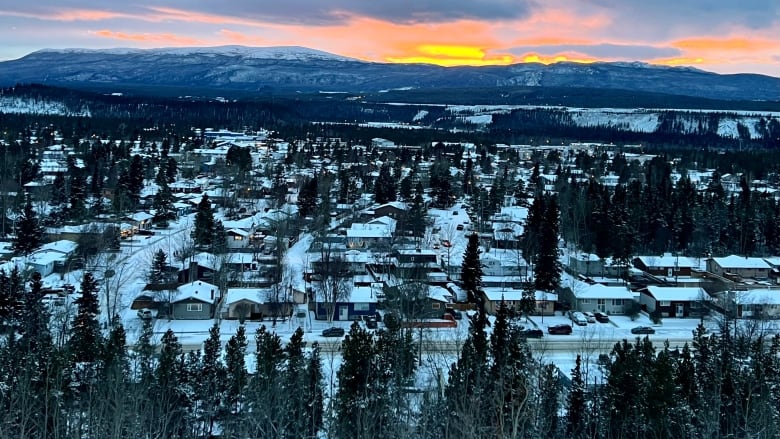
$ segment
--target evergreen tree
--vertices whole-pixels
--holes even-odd
[[[263,324],[256,332],[256,372],[250,383],[250,395],[247,409],[254,414],[248,421],[250,437],[267,437],[275,435],[281,430],[287,416],[283,411],[285,396],[282,392],[282,374],[285,357],[280,337],[275,333],[269,332]]]
[[[479,303],[481,297],[479,297],[482,284],[482,277],[483,273],[480,258],[481,250],[479,246],[479,238],[476,233],[472,233],[469,237],[467,246],[464,255],[461,276],[461,280],[464,290],[466,291],[469,303]]]
[[[216,225],[211,205],[207,194],[204,194],[198,206],[195,218],[194,227],[192,233],[192,237],[196,246],[203,248],[207,248],[213,246],[218,238],[216,234]]]
[[[426,220],[427,210],[425,206],[422,194],[422,186],[418,183],[418,189],[415,193],[414,198],[410,206],[405,223],[405,229],[411,232],[413,237],[421,238],[424,236],[426,228]]]
[[[159,184],[158,191],[155,195],[152,206],[155,212],[153,218],[155,222],[163,225],[167,225],[169,220],[174,219],[176,215],[174,209],[173,202],[174,204],[174,197],[167,182],[164,178]]]
[[[158,285],[166,283],[167,281],[168,266],[166,253],[160,248],[154,255],[151,269],[149,273],[149,283]]]
[[[306,379],[303,398],[308,404],[304,413],[307,427],[305,437],[316,437],[323,426],[324,400],[323,377],[319,346],[317,342],[314,342],[308,359],[308,363],[306,371]]]
[[[27,256],[39,247],[40,248],[43,231],[32,205],[31,201],[28,196],[22,212],[17,224],[16,235],[13,240],[12,245],[14,252],[18,255],[22,255]]]
[[[391,175],[390,164],[389,162],[385,162],[381,167],[377,178],[374,187],[375,202],[381,204],[396,200],[396,183]]]
[[[81,296],[74,301],[78,308],[77,314],[73,321],[71,328],[71,337],[68,342],[68,349],[74,363],[93,362],[101,355],[103,340],[98,319],[98,299],[97,295],[98,289],[97,283],[91,272],[86,272],[83,276],[81,284]]]
[[[245,359],[247,344],[244,325],[240,325],[237,330],[236,334],[230,338],[226,345],[225,359],[227,376],[225,408],[222,423],[225,432],[229,432],[239,430],[240,412],[241,414],[243,403],[243,397],[246,393],[246,388],[248,381],[248,374],[246,368]]]
[[[209,329],[209,336],[204,343],[203,354],[200,364],[200,374],[197,382],[196,393],[199,403],[198,418],[202,424],[201,431],[206,435],[213,434],[215,425],[222,414],[225,400],[226,383],[225,378],[226,370],[221,360],[221,343],[219,337],[219,327],[216,323]]]
[[[298,207],[300,216],[304,218],[314,215],[318,194],[318,178],[316,175],[311,179],[309,179],[304,182],[298,194]]]
[[[15,266],[10,274],[10,276],[6,274],[4,270],[0,270],[0,325],[7,328],[15,327],[19,325],[23,318],[23,310],[26,303],[23,286],[18,268]]]
[[[142,157],[136,154],[132,157],[127,176],[127,190],[126,194],[130,201],[132,208],[135,208],[138,204],[140,200],[140,196],[144,183],[144,165]]]
[[[562,268],[559,259],[558,249],[559,231],[559,212],[556,197],[551,195],[545,203],[544,221],[542,224],[539,237],[539,249],[534,267],[534,274],[535,288],[542,291],[549,292],[557,291],[560,284]]]
[[[575,365],[571,372],[571,385],[567,396],[566,425],[565,432],[567,437],[576,438],[583,437],[586,430],[585,426],[586,420],[586,403],[585,384],[582,376],[581,361],[579,353],[576,358]]]
[[[441,208],[447,208],[453,204],[454,196],[452,188],[450,169],[450,164],[448,160],[437,160],[435,164],[431,167],[429,183],[433,200],[432,204],[436,207]]]

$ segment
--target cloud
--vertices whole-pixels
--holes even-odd
[[[142,43],[150,43],[155,46],[164,45],[172,45],[176,46],[187,45],[202,45],[206,43],[202,40],[193,38],[169,33],[129,33],[107,30],[106,29],[90,32],[98,37],[127,41],[132,41]]]
[[[664,47],[645,45],[601,43],[597,44],[555,44],[513,47],[507,50],[512,53],[519,55],[524,55],[529,53],[542,54],[549,54],[572,53],[581,54],[591,58],[604,59],[622,59],[641,60],[653,58],[670,57],[675,57],[681,55],[681,51],[673,47]]]

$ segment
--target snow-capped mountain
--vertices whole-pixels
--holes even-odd
[[[587,64],[561,63],[550,65],[524,63],[507,66],[465,67],[442,67],[430,65],[371,63],[301,47],[273,47],[261,48],[237,46],[198,48],[128,49],[88,50],[83,49],[41,50],[19,59],[0,63],[0,85],[12,85],[18,83],[40,83],[73,87],[109,86],[117,90],[143,87],[147,92],[156,87],[172,87],[211,90],[254,91],[263,90],[368,92],[397,89],[431,89],[522,86],[543,87],[582,87],[596,89],[616,89],[734,100],[780,100],[780,78],[752,74],[720,75],[689,68],[650,66],[640,63],[603,63]]]

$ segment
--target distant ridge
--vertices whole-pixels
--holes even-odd
[[[109,87],[118,91],[142,87],[147,91],[166,87],[251,92],[300,91],[304,92],[335,91],[359,93],[386,90],[491,88],[496,87],[570,87],[594,89],[611,89],[668,94],[726,100],[780,101],[780,78],[754,74],[721,75],[692,68],[658,66],[635,62],[581,64],[563,63],[548,65],[525,63],[502,66],[468,67],[445,67],[417,64],[395,64],[368,62],[303,47],[265,47],[222,46],[212,47],[145,49],[44,49],[15,60],[0,62],[0,85],[8,86],[18,83],[38,83],[79,88]]]

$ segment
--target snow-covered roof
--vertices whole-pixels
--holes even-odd
[[[636,258],[640,260],[647,268],[665,268],[669,267],[688,268],[694,268],[700,265],[688,257],[676,256],[668,253],[661,256],[637,256]]]
[[[125,218],[133,220],[133,221],[140,222],[152,219],[153,217],[154,216],[146,212],[136,212],[130,215],[126,215]]]
[[[68,240],[58,240],[42,245],[39,250],[49,250],[65,254],[69,254],[73,252],[77,249],[78,245],[76,242]]]
[[[238,235],[244,237],[249,237],[251,233],[242,229],[232,228],[228,230],[227,229],[226,234],[233,234]]]
[[[731,256],[717,258],[713,258],[714,262],[724,269],[770,269],[771,267],[764,259],[755,257],[745,257],[734,255],[729,255]]]
[[[780,305],[780,291],[776,290],[762,289],[752,289],[754,290],[741,291],[735,293],[735,302],[738,304],[749,304],[772,305]]]
[[[709,298],[709,296],[701,287],[664,287],[651,285],[647,287],[647,291],[658,301],[688,301],[705,300]]]
[[[439,286],[428,286],[428,298],[442,302],[450,302],[452,295],[449,290],[443,287]]]
[[[375,288],[363,286],[358,287],[353,287],[350,294],[349,303],[373,303],[377,302],[377,292],[378,292]]]
[[[633,299],[633,293],[625,287],[619,286],[607,286],[600,284],[596,284],[590,285],[581,283],[579,287],[572,288],[576,299]]]
[[[265,302],[267,297],[268,291],[264,289],[252,288],[229,288],[226,293],[225,303],[230,304],[245,300],[260,304]]]
[[[219,295],[219,290],[217,286],[203,281],[196,281],[179,286],[175,295],[170,302],[173,303],[191,299],[197,300],[206,303],[213,303],[215,298]]]

